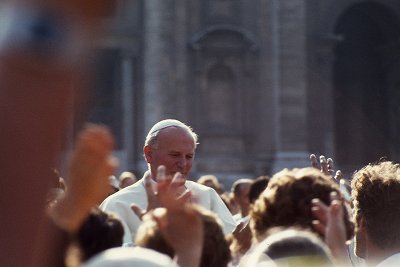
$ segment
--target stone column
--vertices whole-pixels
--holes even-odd
[[[276,134],[275,139],[276,145],[276,149],[272,171],[275,172],[287,167],[289,168],[309,166],[308,158],[309,154],[307,144],[307,89],[306,66],[306,5],[305,0],[300,0],[284,1],[274,0],[274,7],[278,15],[275,17],[276,30],[274,31],[273,42],[277,44],[275,48],[275,63],[274,86],[276,106],[276,115],[275,120]]]
[[[144,66],[144,98],[144,136],[152,125],[161,119],[171,117],[175,117],[176,104],[174,94],[174,81],[175,77],[174,60],[174,0],[146,0],[144,3],[144,56],[143,60]]]
[[[130,164],[132,164],[134,157],[133,153],[136,151],[133,140],[138,137],[134,135],[134,120],[135,112],[134,114],[135,106],[134,81],[135,77],[133,77],[134,73],[134,60],[133,55],[130,55],[130,53],[126,53],[126,55],[123,55],[122,62],[122,98],[121,100],[123,113],[122,124],[122,145],[123,149],[122,162],[120,162],[120,169],[125,170],[130,169]]]
[[[258,9],[259,13],[258,28],[261,29],[258,34],[260,43],[258,73],[259,89],[254,91],[254,108],[251,109],[254,115],[252,120],[254,132],[254,171],[256,176],[260,175],[271,174],[272,162],[274,156],[276,135],[275,128],[275,113],[277,109],[275,102],[275,88],[279,89],[277,76],[276,74],[278,70],[277,66],[279,62],[275,56],[279,49],[275,36],[280,36],[274,33],[278,30],[277,19],[277,13],[276,2],[280,0],[260,0]]]

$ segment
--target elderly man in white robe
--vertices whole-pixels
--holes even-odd
[[[141,222],[140,216],[131,209],[132,203],[136,209],[147,210],[149,204],[148,197],[157,197],[157,194],[149,196],[148,193],[154,190],[146,190],[146,186],[155,188],[158,179],[163,178],[171,179],[174,177],[174,182],[177,198],[184,197],[216,213],[224,225],[224,233],[231,233],[237,225],[230,212],[217,193],[211,188],[204,186],[192,181],[187,180],[193,161],[198,138],[189,126],[177,120],[167,119],[156,123],[150,130],[146,138],[143,150],[145,159],[148,164],[149,170],[144,174],[142,179],[136,183],[123,189],[104,200],[100,207],[104,211],[116,213],[123,223],[125,233],[123,241],[125,245],[134,244],[136,232]],[[163,172],[160,176],[159,166],[164,166]]]

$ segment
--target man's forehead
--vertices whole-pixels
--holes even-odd
[[[183,129],[179,128],[172,128],[164,129],[159,133],[158,142],[158,147],[171,152],[176,151],[174,152],[189,153],[193,153],[196,147],[195,145],[195,141],[192,135]]]
[[[178,142],[186,142],[190,140],[191,141],[196,142],[190,132],[183,128],[177,127],[170,127],[163,129],[159,132],[158,137],[158,139],[161,141],[167,140],[165,141],[175,140]]]
[[[177,154],[182,154],[193,155],[195,152],[194,148],[192,149],[186,150],[182,150],[171,148],[173,149],[168,149],[169,154],[170,153]]]

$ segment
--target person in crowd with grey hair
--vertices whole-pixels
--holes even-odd
[[[148,170],[138,182],[121,190],[117,193],[107,198],[100,206],[104,211],[113,212],[117,214],[121,220],[124,226],[124,245],[132,244],[141,221],[141,210],[149,210],[156,207],[148,207],[149,202],[147,198],[158,198],[157,193],[149,195],[146,191],[146,187],[156,188],[159,176],[157,175],[157,171],[160,166],[165,166],[164,173],[160,176],[166,179],[172,179],[174,176],[174,189],[177,198],[187,198],[187,201],[195,202],[200,205],[216,213],[224,224],[224,233],[231,233],[234,229],[236,224],[231,214],[215,190],[188,180],[189,173],[191,169],[195,154],[196,147],[198,143],[198,136],[189,126],[177,120],[171,119],[166,119],[155,124],[150,130],[146,138],[143,150],[145,159],[148,165]]]
[[[231,191],[233,193],[235,202],[239,205],[240,209],[240,212],[235,215],[234,216],[235,221],[240,222],[244,219],[248,218],[248,216],[250,208],[249,193],[251,185],[253,181],[254,180],[248,179],[244,179],[244,178],[238,180],[234,182],[232,186]]]
[[[127,171],[125,171],[121,173],[118,179],[119,181],[119,188],[121,189],[133,184],[136,182],[137,182],[137,178],[135,174],[133,172]]]

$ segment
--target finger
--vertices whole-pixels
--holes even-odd
[[[153,184],[152,179],[150,175],[146,175],[148,176],[145,176],[145,188],[147,195],[149,199],[154,199],[156,195],[153,189],[152,182]]]
[[[327,161],[327,168],[330,175],[333,175],[334,173],[334,164],[332,158],[328,158]]]
[[[161,230],[166,228],[167,224],[167,209],[163,208],[158,208],[154,210],[151,215],[158,225],[158,226]]]
[[[114,173],[118,167],[119,165],[119,161],[117,157],[113,156],[109,156],[106,161],[106,166],[108,169],[108,171],[110,175]]]
[[[140,207],[135,204],[132,204],[130,207],[133,212],[138,216],[141,221],[143,216],[146,212],[145,211],[140,208]]]
[[[313,215],[313,216],[320,224],[325,225],[327,224],[328,216],[327,212],[326,212],[318,207],[313,207],[312,206],[311,211]]]
[[[170,185],[171,189],[175,189],[181,186],[182,186],[185,181],[183,178],[182,174],[180,172],[176,172],[172,180]]]
[[[317,157],[316,158],[315,154],[311,154],[310,156],[311,166],[314,168],[319,169]]]
[[[328,217],[330,225],[337,227],[339,228],[337,229],[345,229],[344,225],[343,208],[342,202],[338,193],[336,192],[331,192],[330,195],[331,202],[329,210],[329,214]],[[342,225],[342,227],[338,226]]]
[[[248,220],[244,222],[243,221],[243,225],[240,231],[240,233],[248,231],[250,231],[250,221]]]
[[[157,194],[157,196],[161,206],[169,208],[174,208],[174,206],[176,206],[177,197],[176,192],[177,191],[172,189],[171,183],[165,182],[161,183],[157,183],[158,196]]]
[[[325,225],[327,223],[328,209],[330,208],[318,199],[313,199],[312,202],[312,206],[311,210],[314,217],[321,223]]]
[[[198,195],[192,192],[191,193],[191,203],[195,203],[199,204],[200,202],[199,203],[199,199]]]
[[[321,171],[322,172],[325,174],[328,174],[329,175],[327,160],[326,160],[325,156],[321,155],[320,157],[320,161]]]
[[[177,198],[177,203],[175,203],[179,206],[183,205],[190,202],[192,194],[191,195],[191,191],[187,190]]]
[[[313,220],[312,223],[312,225],[315,231],[321,235],[321,236],[325,236],[325,233],[326,227],[323,223],[322,225],[321,222],[317,220]]]
[[[240,233],[242,229],[245,224],[244,222],[241,222],[237,225],[236,226],[233,232],[232,231],[233,236],[237,237],[236,236],[238,233],[239,235],[239,231]]]
[[[161,165],[159,167],[158,165],[156,179],[158,183],[162,183],[166,181],[166,170],[165,166]]]
[[[339,200],[334,200],[333,202],[332,200],[330,211],[331,220],[340,220],[342,223],[343,221],[343,206],[341,201]]]
[[[339,170],[337,171],[336,172],[334,177],[335,181],[339,182],[340,180],[344,178],[344,177],[341,171]]]
[[[334,191],[330,193],[330,199],[332,205],[332,202],[336,200],[340,200],[340,198],[337,192]]]
[[[101,125],[91,124],[87,124],[85,127],[84,131],[82,131],[78,137],[78,140],[86,140],[85,144],[89,144],[94,147],[97,147],[97,149],[107,150],[108,151],[113,149],[114,145],[114,139],[110,131],[107,127]]]
[[[191,198],[191,191],[187,190],[177,197],[173,191],[163,192],[160,196],[160,200],[163,206],[169,210],[170,211],[175,211],[183,208],[186,204],[190,202]]]

